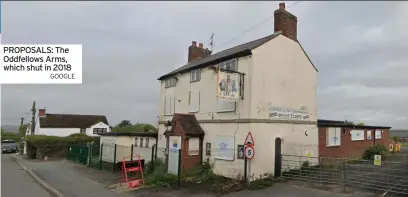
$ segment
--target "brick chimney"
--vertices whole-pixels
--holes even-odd
[[[200,42],[198,47],[196,41],[192,41],[192,45],[189,47],[188,54],[188,62],[198,59],[206,57],[211,55],[211,51],[203,48],[203,44],[201,43]]]
[[[44,109],[39,109],[39,117],[46,117],[46,110]]]
[[[285,3],[279,3],[279,9],[275,10],[274,13],[274,30],[275,32],[282,31],[282,35],[283,35],[297,42],[297,17],[285,10]]]

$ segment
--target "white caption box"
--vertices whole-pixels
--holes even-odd
[[[0,84],[82,84],[82,45],[20,45],[0,45],[0,54],[1,58],[0,63]]]

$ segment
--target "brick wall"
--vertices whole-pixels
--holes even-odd
[[[326,147],[327,139],[326,140],[328,127],[319,127],[319,156],[324,157],[342,157],[357,158],[361,157],[365,150],[370,147],[374,146],[374,139],[376,144],[382,144],[388,147],[389,141],[389,129],[383,129],[382,135],[380,139],[375,140],[375,134],[374,129],[365,129],[364,136],[365,140],[357,141],[352,141],[351,139],[350,128],[342,128],[341,135],[341,145],[334,147]],[[372,130],[372,140],[367,140],[367,130]]]

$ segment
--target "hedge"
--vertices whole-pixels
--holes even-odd
[[[67,151],[70,145],[79,144],[86,144],[89,142],[93,142],[99,145],[100,141],[100,137],[92,137],[80,134],[76,134],[66,137],[51,136],[39,135],[35,135],[27,136],[26,140],[27,148],[27,154],[29,158],[41,158],[45,156],[50,158],[57,157],[66,157]]]

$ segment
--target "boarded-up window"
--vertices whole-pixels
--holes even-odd
[[[217,101],[217,112],[232,112],[236,110],[236,102],[234,101],[218,100]]]
[[[326,138],[327,140],[327,144],[326,142],[327,147],[336,146],[340,146],[341,144],[341,128],[329,128],[327,130],[327,134]]]
[[[168,96],[166,97],[165,98],[165,115],[173,115],[175,112],[175,101],[176,99],[174,97]]]
[[[190,97],[189,102],[189,112],[199,112],[200,106],[200,91],[198,90],[194,90],[189,92],[190,95],[188,96]]]
[[[199,138],[189,138],[189,151],[188,149],[189,155],[199,155]]]
[[[366,132],[363,130],[352,130],[350,131],[351,135],[351,140],[353,141],[357,141],[364,140],[365,138],[364,133]]]
[[[375,139],[381,139],[382,134],[382,130],[375,130]]]

